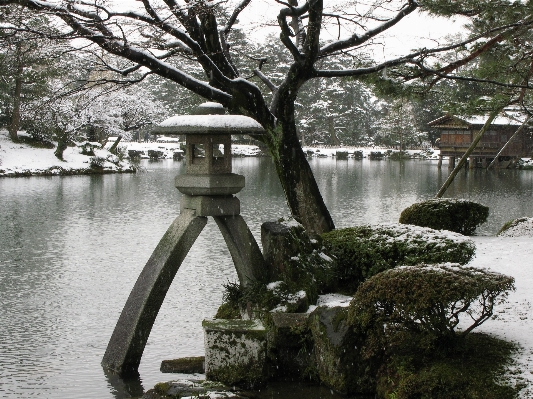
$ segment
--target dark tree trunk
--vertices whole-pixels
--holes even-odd
[[[330,231],[335,228],[334,223],[328,210],[324,202],[309,164],[294,132],[294,137],[283,141],[283,144],[277,147],[277,152],[273,157],[277,172],[286,197],[287,202],[295,219],[299,221],[310,234],[315,235]],[[287,136],[286,132],[282,135]]]
[[[119,135],[111,147],[110,146],[109,152],[110,152],[116,155],[117,148],[123,136],[121,135]]]
[[[280,99],[277,105],[277,113],[278,122],[276,127],[270,133],[267,140],[288,205],[294,218],[299,221],[308,232],[313,235],[331,231],[335,228],[333,221],[317,185],[315,178],[298,139],[295,121],[294,103],[296,98],[297,88],[297,83],[292,83],[281,89]]]
[[[17,69],[17,75],[15,79],[15,87],[13,101],[13,110],[11,118],[11,122],[8,130],[10,139],[14,142],[19,142],[18,132],[20,125],[21,114],[20,113],[21,98],[22,86],[22,79],[23,67],[20,63]]]
[[[54,155],[59,159],[63,161],[63,154],[65,150],[66,150],[68,146],[66,141],[62,139],[60,139],[59,138],[58,143],[56,150],[54,151]]]

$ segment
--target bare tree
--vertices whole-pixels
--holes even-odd
[[[249,116],[258,121],[268,133],[263,139],[268,146],[293,216],[311,233],[320,233],[334,229],[334,224],[298,140],[295,116],[295,104],[301,87],[310,79],[340,77],[361,77],[408,65],[409,69],[401,77],[405,80],[449,75],[500,41],[500,35],[507,37],[522,29],[529,29],[533,21],[527,20],[488,29],[463,41],[431,49],[422,49],[382,62],[363,56],[367,47],[384,32],[415,11],[420,6],[416,0],[375,0],[367,4],[349,1],[325,7],[323,0],[309,0],[300,4],[298,0],[278,1],[279,9],[277,20],[280,40],[291,56],[291,61],[282,76],[276,73],[276,65],[268,65],[269,55],[253,56],[255,67],[245,71],[236,59],[241,56],[232,40],[240,15],[252,0],[243,0],[231,10],[222,9],[226,3],[209,0],[186,1],[168,0],[138,0],[130,11],[115,11],[102,0],[91,1],[67,0],[0,0],[0,5],[18,4],[32,11],[47,14],[51,21],[62,21],[64,26],[57,38],[82,38],[127,61],[122,67],[108,65],[111,69],[126,78],[133,73],[155,74],[172,81],[208,100],[220,102],[232,112]],[[463,58],[443,67],[436,67],[430,60],[438,53],[463,49]],[[353,57],[353,68],[331,68],[334,62],[322,63],[321,61],[347,55]],[[433,0],[421,4],[434,12],[450,14],[454,12],[452,5],[441,11],[442,5],[450,2]],[[190,71],[178,67],[180,58],[190,61],[204,73],[204,79],[194,78]],[[464,4],[455,4],[455,11],[465,15],[475,15],[477,10],[466,10]],[[322,69],[323,64],[331,67]]]

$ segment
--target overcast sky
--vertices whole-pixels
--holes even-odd
[[[406,17],[395,26],[380,35],[377,41],[384,44],[375,46],[373,50],[375,59],[386,59],[405,54],[411,49],[425,47],[431,48],[437,46],[447,35],[459,33],[466,20],[457,18],[453,19],[439,18],[432,17],[418,11],[416,11]],[[250,4],[239,16],[240,26],[245,32],[258,40],[266,38],[268,34],[279,34],[279,28],[276,22],[276,18],[282,5],[273,0],[252,0]],[[142,3],[136,0],[112,0],[115,7],[122,9],[142,9]],[[242,0],[226,0],[225,4],[230,5],[237,4]],[[325,1],[325,8],[341,2]],[[339,32],[335,29],[330,34],[332,39]],[[322,37],[327,38],[328,32],[323,30]],[[349,32],[341,32],[341,38],[347,36]],[[359,1],[358,6],[364,3]],[[268,26],[270,22],[273,26]]]

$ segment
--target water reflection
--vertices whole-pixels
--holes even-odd
[[[144,163],[147,172],[131,175],[13,178],[0,180],[0,397],[9,398],[43,397],[66,398],[126,398],[171,377],[159,373],[161,360],[203,354],[202,318],[213,316],[221,300],[224,283],[237,280],[230,254],[214,221],[210,220],[181,267],[167,295],[151,334],[139,369],[140,380],[122,381],[102,373],[100,362],[117,319],[136,279],[157,243],[179,211],[179,194],[173,185],[174,176],[183,171],[183,162],[164,161],[156,163]],[[396,222],[402,210],[414,202],[433,197],[448,175],[445,167],[439,172],[435,162],[415,161],[400,162],[357,160],[312,159],[310,163],[316,176],[320,189],[338,227],[364,223]],[[489,221],[481,227],[480,234],[493,234],[510,218],[533,215],[533,171],[474,170],[460,173],[445,196],[470,199],[490,206]],[[260,223],[289,214],[271,159],[265,158],[241,158],[234,160],[234,171],[246,176],[246,186],[239,194],[243,216],[255,237],[260,240]]]

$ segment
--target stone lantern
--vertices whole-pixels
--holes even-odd
[[[208,216],[214,218],[225,240],[235,265],[240,284],[244,286],[264,278],[266,271],[262,254],[254,238],[240,214],[240,202],[235,195],[246,185],[244,176],[232,173],[231,156],[231,134],[260,134],[265,131],[253,118],[237,115],[226,115],[223,106],[215,103],[206,103],[198,107],[194,115],[177,115],[166,120],[154,129],[154,133],[186,136],[186,173],[175,178],[175,186],[183,195],[180,201],[180,214],[171,225],[150,257],[130,294],[112,335],[102,361],[103,366],[122,375],[136,374],[149,335],[165,296],[183,260],[206,224]]]
[[[181,210],[188,209],[196,209],[196,216],[218,216],[239,215],[239,200],[231,195],[238,193],[246,185],[244,176],[232,173],[231,152],[231,134],[262,134],[264,130],[261,125],[251,118],[239,115],[225,115],[225,109],[218,103],[205,103],[198,107],[194,115],[177,115],[166,120],[154,129],[154,133],[173,134],[184,134],[186,138],[186,174],[176,176],[175,181],[176,188],[185,195],[181,201]]]

